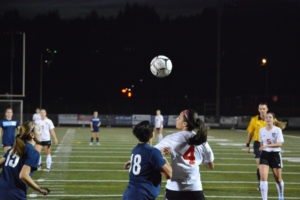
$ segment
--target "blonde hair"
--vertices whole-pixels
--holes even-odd
[[[13,147],[12,153],[15,154],[15,153],[19,156],[21,157],[23,154],[26,146],[25,143],[26,141],[32,139],[30,138],[29,137],[30,133],[34,131],[35,126],[32,121],[27,121],[20,126],[18,135],[17,135],[15,139],[15,143]]]

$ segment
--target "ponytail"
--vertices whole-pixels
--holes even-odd
[[[207,140],[207,129],[204,122],[201,120],[196,112],[192,110],[185,110],[183,111],[184,117],[184,121],[187,122],[187,130],[191,131],[197,128],[198,129],[196,133],[193,137],[189,139],[188,144],[191,145],[200,145],[206,142]]]
[[[26,147],[25,142],[29,139],[29,135],[33,130],[34,126],[32,122],[26,122],[20,126],[19,133],[16,137],[15,139],[15,143],[13,147],[12,153],[15,154],[16,154],[21,157],[22,156],[24,151]]]
[[[188,145],[200,145],[206,142],[207,140],[207,129],[204,122],[198,118],[198,120],[197,120],[199,125],[196,135],[195,135],[191,138],[190,138],[188,143],[190,144]]]

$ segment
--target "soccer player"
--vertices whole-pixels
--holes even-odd
[[[7,108],[5,112],[5,119],[1,120],[0,123],[0,138],[2,134],[2,144],[4,152],[5,153],[10,149],[11,149],[14,144],[15,136],[16,129],[18,129],[20,125],[20,123],[12,118],[13,116],[13,109],[11,108]]]
[[[207,142],[207,130],[203,121],[200,120],[198,114],[192,110],[183,110],[176,120],[176,128],[181,131],[167,136],[159,143],[154,147],[165,153],[171,153],[171,164],[173,171],[172,178],[167,181],[166,188],[165,200],[205,200],[200,175],[199,166],[202,162],[208,169],[214,169],[214,155],[212,150]],[[198,132],[194,132],[195,128]]]
[[[158,133],[157,134],[158,139],[158,143],[163,139],[162,130],[163,132],[163,127],[164,119],[162,115],[161,116],[161,111],[159,110],[156,111],[155,121],[154,128],[154,132]]]
[[[138,138],[139,142],[136,147],[132,151],[131,160],[125,163],[124,167],[127,169],[130,167],[129,183],[127,188],[123,196],[123,200],[153,200],[160,194],[161,184],[161,175],[168,179],[172,177],[172,169],[168,162],[168,160],[162,156],[161,152],[157,149],[150,146],[149,141],[153,138],[153,134],[152,129],[148,121],[142,121],[133,128],[133,134]]]
[[[272,167],[273,174],[275,179],[279,197],[279,200],[284,200],[284,183],[282,179],[282,169],[283,167],[281,155],[281,148],[284,142],[282,131],[280,128],[274,125],[275,117],[274,113],[267,113],[265,117],[266,125],[265,127],[261,128],[259,132],[261,157],[260,155],[260,166],[259,164],[261,178],[260,183],[260,187],[262,198],[263,200],[267,200],[268,196],[268,176],[269,168]]]
[[[40,110],[39,108],[36,108],[35,113],[33,116],[33,122],[35,123],[41,119]]]
[[[49,172],[51,168],[52,161],[51,152],[51,143],[52,145],[51,139],[50,132],[52,136],[53,136],[55,144],[58,144],[58,140],[54,129],[55,128],[53,122],[48,118],[47,117],[47,113],[45,109],[41,109],[40,113],[41,115],[41,120],[40,120],[35,123],[39,126],[41,133],[41,143],[36,145],[36,150],[40,153],[41,153],[42,149],[42,147],[44,147],[46,156],[46,169],[45,171]],[[41,169],[42,162],[42,158],[40,154],[39,164],[39,168]]]
[[[259,162],[260,154],[259,147],[260,149],[259,131],[262,127],[266,126],[265,118],[266,114],[268,111],[268,105],[265,103],[261,103],[258,105],[258,109],[259,115],[254,116],[251,120],[249,125],[247,129],[248,133],[247,141],[246,146],[246,152],[249,153],[250,153],[250,144],[253,137],[254,142],[253,145],[254,156],[256,161],[257,167],[257,172],[258,186],[258,190],[260,189],[259,184],[260,186],[260,181]]]
[[[93,145],[93,143],[95,135],[96,135],[96,144],[99,145],[100,145],[99,140],[99,127],[101,126],[101,122],[99,117],[98,116],[98,112],[96,111],[95,110],[93,114],[93,118],[92,118],[90,123],[91,133],[91,140],[90,145]]]
[[[34,145],[38,142],[39,132],[38,127],[33,124],[33,122],[26,122],[20,127],[19,134],[16,136],[13,148],[9,150],[0,160],[0,167],[2,168],[2,172],[0,176],[0,199],[3,200],[26,200],[26,191],[29,186],[34,190],[46,195],[49,193],[49,189],[39,187],[33,180],[31,177],[33,173],[37,168],[39,159],[39,153],[34,149]]]

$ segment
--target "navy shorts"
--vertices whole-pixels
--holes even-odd
[[[14,144],[14,138],[13,140],[5,139],[1,138],[3,139],[2,144],[3,147],[13,146]]]
[[[282,160],[280,152],[272,152],[262,151],[260,159],[260,164],[262,164],[270,166],[272,168],[283,168]]]
[[[101,130],[98,128],[92,128],[94,129],[90,132],[99,132]]]

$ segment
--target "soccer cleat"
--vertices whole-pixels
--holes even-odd
[[[95,143],[98,145],[96,146],[100,146],[100,143],[99,142]]]
[[[50,168],[47,168],[43,170],[46,172],[50,172]]]
[[[37,169],[37,171],[41,171],[42,169],[42,164],[40,164]]]
[[[91,142],[88,144],[91,146],[94,144]]]

